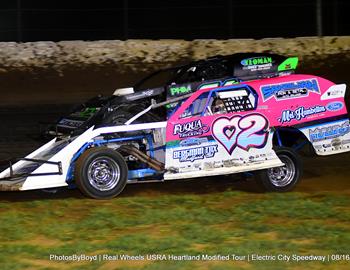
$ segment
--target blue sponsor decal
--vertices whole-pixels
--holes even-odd
[[[271,64],[273,61],[272,57],[264,56],[260,57],[260,56],[257,57],[247,58],[240,61],[242,62],[240,62],[242,66],[249,66],[260,65]]]
[[[347,121],[340,125],[334,125],[312,129],[309,129],[309,134],[311,142],[315,142],[323,140],[331,139],[339,137],[344,135],[350,132],[350,130],[349,121]]]
[[[295,110],[285,110],[282,112],[282,116],[277,120],[282,123],[289,122],[293,120],[295,120],[299,121],[309,116],[321,113],[326,112],[326,108],[323,106],[316,106],[308,108],[303,107],[299,107]]]
[[[303,80],[285,83],[276,84],[268,85],[261,86],[261,92],[263,96],[263,100],[265,101],[273,97],[277,100],[280,100],[299,97],[306,96],[310,93],[308,92],[320,93],[319,85],[316,79],[311,79],[307,80]]]
[[[183,140],[180,142],[180,146],[184,147],[185,146],[201,145],[203,143],[208,142],[207,138],[190,138]]]
[[[334,102],[332,102],[327,104],[326,107],[328,111],[338,111],[342,109],[343,107],[343,103],[338,101]]]
[[[207,158],[211,158],[215,156],[215,155],[218,151],[218,145],[211,145],[207,146],[201,147],[187,149],[179,150],[173,152],[173,159],[179,159],[180,162],[192,162],[196,160]]]

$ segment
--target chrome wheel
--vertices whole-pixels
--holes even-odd
[[[89,182],[91,186],[100,191],[107,191],[111,190],[116,187],[119,181],[120,177],[120,168],[116,161],[111,158],[107,156],[102,156],[93,160],[88,167],[87,177]]]
[[[267,175],[273,185],[277,187],[283,187],[287,186],[292,182],[294,178],[296,173],[296,169],[295,165],[293,161],[289,156],[281,154],[283,155],[278,156],[285,165],[281,167],[277,167],[268,169],[267,171]]]

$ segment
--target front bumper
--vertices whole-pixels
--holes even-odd
[[[39,159],[20,158],[16,161],[23,161],[32,165],[28,166],[24,166],[19,169],[21,170],[13,170],[12,161],[8,161],[9,166],[7,170],[6,176],[0,179],[0,191],[17,191],[21,190],[23,185],[27,178],[28,177],[39,176],[62,175],[62,166],[61,162],[56,162]],[[32,172],[43,164],[49,164],[57,166],[57,171],[52,172],[40,173],[34,173]],[[28,172],[22,172],[24,168]],[[4,164],[4,161],[0,162]]]

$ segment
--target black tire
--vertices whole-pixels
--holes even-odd
[[[144,109],[144,107],[141,103],[137,105],[128,104],[120,105],[111,111],[106,112],[103,118],[102,123],[104,126],[110,126],[123,125],[131,118]]]
[[[102,122],[102,126],[110,126],[123,125],[129,120],[137,114],[144,110],[147,106],[141,103],[137,105],[124,105],[117,108],[114,111],[106,113],[103,118]],[[162,121],[164,121],[164,117],[163,117],[157,113],[151,112],[149,112],[143,115],[142,115],[131,124],[144,123]]]
[[[106,147],[95,147],[97,148],[92,148],[84,152],[79,158],[76,163],[74,175],[76,184],[82,193],[87,196],[96,199],[109,199],[115,197],[120,193],[121,193],[125,186],[127,181],[128,171],[127,165],[122,155],[117,152]]]
[[[301,177],[303,168],[302,162],[300,156],[291,148],[283,147],[279,147],[275,149],[277,155],[285,165],[281,167],[272,168],[260,171],[257,174],[257,179],[258,183],[263,187],[265,191],[274,192],[286,192],[292,190],[296,185],[299,181]]]
[[[117,111],[119,112],[114,112],[110,114],[104,119],[103,120],[103,125],[106,126],[113,126],[124,125],[128,120],[134,116],[134,115],[128,112],[122,111]]]

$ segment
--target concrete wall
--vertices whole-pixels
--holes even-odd
[[[196,40],[192,41],[176,40],[164,40],[88,41],[37,42],[29,43],[0,43],[0,106],[5,104],[16,105],[23,103],[37,104],[61,102],[66,103],[77,102],[98,93],[109,94],[116,88],[126,86],[138,80],[148,72],[173,65],[220,54],[225,55],[240,52],[270,52],[293,56],[300,56],[300,71],[322,75],[327,75],[330,79],[347,80],[350,60],[350,37],[304,37],[289,39],[278,38],[257,40],[249,39],[211,40]]]

